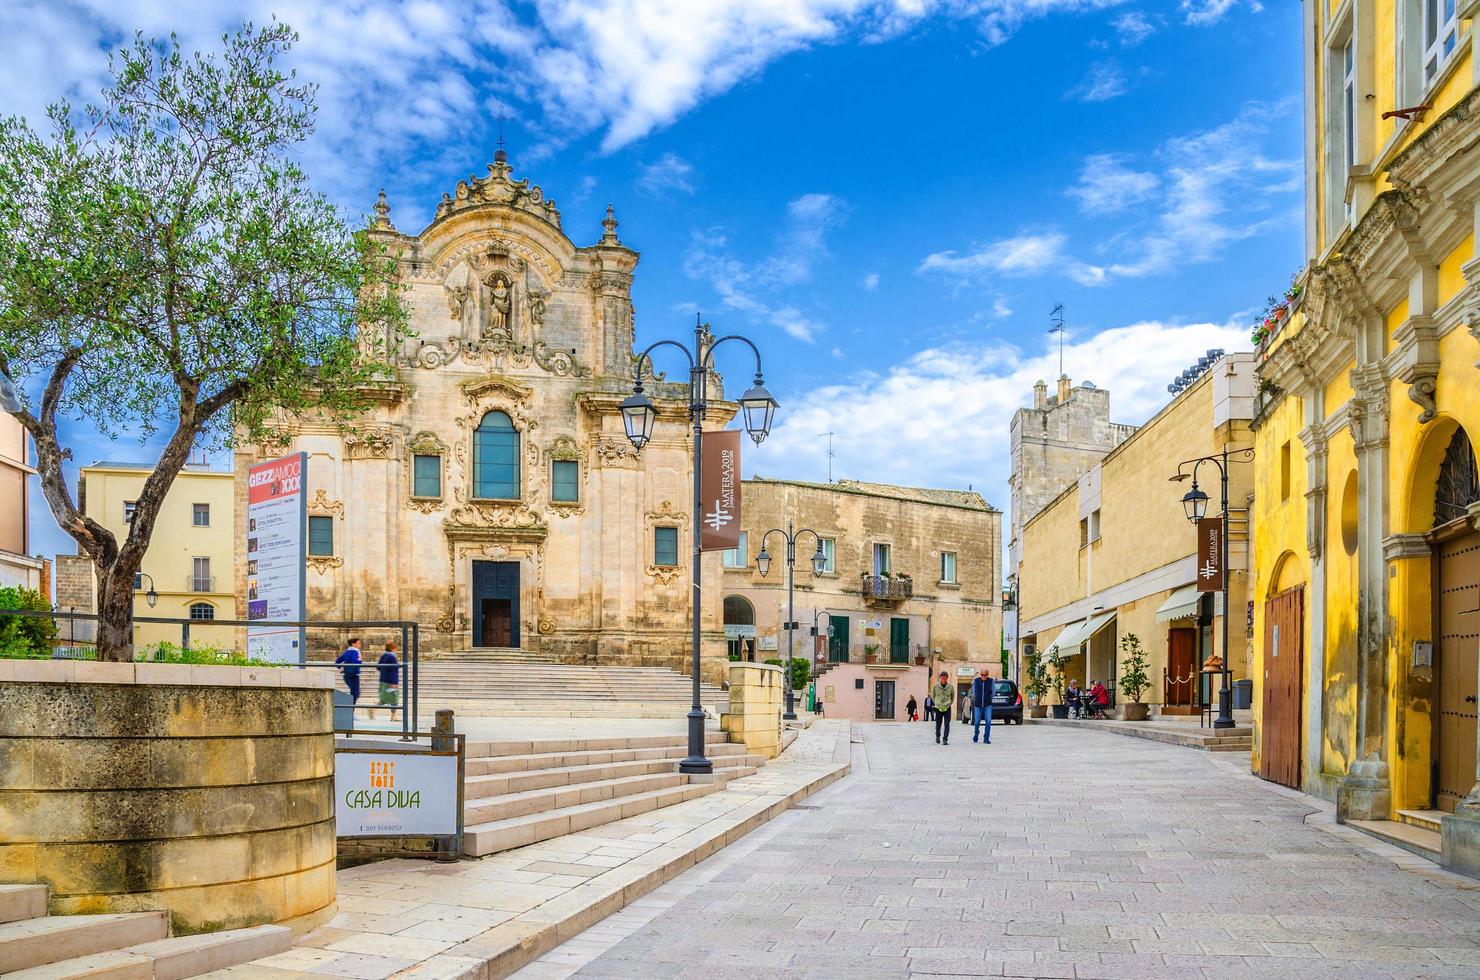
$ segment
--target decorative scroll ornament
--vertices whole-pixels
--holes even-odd
[[[1421,424],[1427,423],[1435,417],[1437,409],[1436,402],[1436,375],[1423,375],[1414,379],[1408,390],[1408,397],[1422,409],[1417,421]]]
[[[309,510],[319,514],[334,514],[342,516],[344,512],[344,505],[342,501],[331,501],[328,496],[327,491],[321,488],[316,490],[308,505]]]
[[[674,584],[681,571],[680,566],[661,566],[654,564],[648,564],[645,570],[647,575],[657,580],[663,585],[668,586]]]
[[[554,460],[579,461],[584,455],[573,437],[563,435],[556,438],[547,452],[547,458]]]
[[[526,179],[516,181],[511,178],[512,169],[500,152],[488,167],[488,175],[484,177],[471,176],[457,184],[453,194],[444,194],[436,212],[436,221],[462,210],[485,204],[497,204],[516,208],[543,218],[559,228],[561,224],[560,214],[554,202],[546,197],[541,187],[532,184]]]
[[[339,568],[343,566],[343,558],[336,556],[307,556],[305,560],[309,567],[321,575],[327,573],[330,568]]]
[[[555,629],[555,622],[548,617],[542,616],[538,618],[537,627],[538,632],[542,635],[549,635],[553,633]]]

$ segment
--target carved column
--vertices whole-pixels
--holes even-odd
[[[1307,469],[1306,514],[1307,549],[1310,560],[1309,588],[1307,594],[1307,623],[1309,643],[1306,659],[1305,693],[1308,735],[1304,745],[1303,782],[1308,786],[1317,784],[1323,768],[1323,751],[1325,728],[1325,669],[1326,581],[1325,536],[1329,479],[1328,474],[1328,434],[1322,422],[1325,415],[1324,392],[1320,386],[1311,386],[1303,393],[1306,427],[1299,435],[1305,451]]]

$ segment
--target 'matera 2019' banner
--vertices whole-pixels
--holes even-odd
[[[701,500],[701,551],[733,549],[739,547],[741,524],[740,432],[735,430],[704,433],[702,437]]]
[[[248,621],[303,621],[305,609],[306,495],[307,457],[304,452],[252,465],[248,471],[248,496],[246,542],[246,589]],[[254,658],[282,662],[304,662],[304,630],[298,627],[263,626],[247,629],[248,655]]]
[[[1196,526],[1198,541],[1196,579],[1197,588],[1202,592],[1218,592],[1223,589],[1225,570],[1225,558],[1222,547],[1222,518],[1203,518]]]

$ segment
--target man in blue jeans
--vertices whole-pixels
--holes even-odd
[[[973,731],[973,742],[977,742],[981,732],[981,727],[985,723],[985,744],[990,744],[994,684],[986,668],[982,668],[977,678],[973,681],[971,692]]]

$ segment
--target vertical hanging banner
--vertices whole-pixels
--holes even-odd
[[[1223,588],[1225,569],[1225,558],[1222,547],[1222,517],[1216,518],[1204,518],[1196,525],[1197,543],[1196,585],[1200,592],[1220,592]]]
[[[248,620],[303,621],[305,610],[307,516],[305,487],[307,464],[307,453],[299,453],[257,464],[249,468],[246,540],[246,591]],[[302,663],[304,659],[304,630],[300,627],[247,627],[247,652],[250,657],[280,662]]]
[[[739,548],[741,525],[740,433],[737,429],[705,433],[702,437],[701,497],[701,550],[706,551]]]

